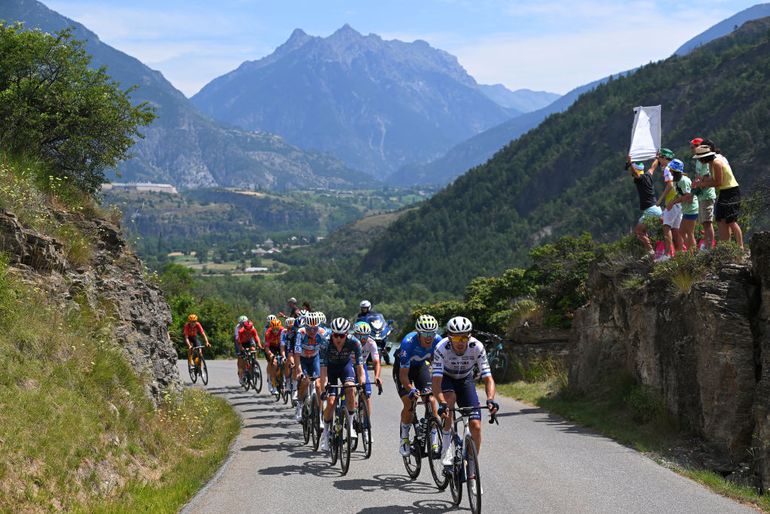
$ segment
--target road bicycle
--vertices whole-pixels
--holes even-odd
[[[283,358],[279,355],[274,355],[272,360],[274,361],[274,375],[271,381],[273,388],[273,394],[276,402],[281,400],[285,393],[284,389],[285,383],[283,379],[283,372],[282,368],[283,364]]]
[[[330,426],[329,443],[329,448],[331,456],[331,465],[334,466],[339,459],[343,476],[347,474],[349,467],[353,435],[351,431],[352,421],[348,412],[346,402],[346,389],[356,389],[356,393],[363,387],[359,384],[349,385],[334,385],[328,384],[326,387],[327,392],[333,389],[338,389],[336,404],[332,414],[333,416]]]
[[[422,459],[427,457],[433,479],[439,490],[444,490],[448,484],[448,479],[444,473],[441,461],[442,450],[441,433],[441,422],[434,412],[431,398],[433,394],[429,392],[413,399],[411,411],[412,418],[411,422],[413,429],[410,433],[410,454],[402,457],[409,478],[416,480],[421,472]],[[417,401],[422,396],[425,409],[422,417],[417,419]]]
[[[200,376],[203,384],[208,385],[208,374],[205,360],[203,356],[202,345],[198,345],[192,348],[192,360],[193,364],[191,367],[188,363],[188,370],[192,383],[196,383],[199,376]]]
[[[358,392],[358,404],[354,415],[353,424],[354,429],[361,436],[362,450],[366,459],[370,458],[372,445],[371,436],[371,419],[368,406],[365,388],[361,388]],[[352,451],[356,451],[358,447],[358,442],[359,438],[354,439]],[[382,387],[381,383],[377,383],[378,391],[378,395],[382,394]]]
[[[254,390],[258,395],[262,390],[263,380],[261,367],[257,359],[257,351],[251,348],[246,351],[246,356],[244,359],[244,375],[243,386],[247,392],[251,386]]]
[[[303,435],[305,444],[312,440],[313,451],[317,451],[319,446],[322,428],[321,427],[319,402],[315,384],[319,377],[309,377],[305,397],[303,401],[302,416]]]
[[[284,404],[288,404],[289,400],[293,398],[295,390],[295,383],[292,377],[293,369],[293,365],[290,369],[289,375],[286,375],[283,369],[280,369],[280,375],[282,376],[283,386],[283,400]],[[296,405],[292,401],[292,406]]]
[[[462,499],[462,483],[466,482],[469,501],[472,514],[477,514],[481,513],[482,486],[480,469],[478,459],[478,453],[468,426],[469,417],[480,407],[456,407],[448,410],[454,414],[454,419],[451,425],[451,440],[454,446],[454,457],[451,465],[444,467],[444,472],[449,482],[449,486],[454,504],[459,505]],[[492,413],[490,417],[489,424],[498,423],[496,413]],[[458,430],[458,425],[462,425],[462,430]]]

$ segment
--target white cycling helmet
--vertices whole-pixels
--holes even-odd
[[[242,324],[248,321],[248,317],[244,315],[241,315],[238,319],[238,323]]]
[[[295,323],[295,318],[291,317],[287,317],[285,321],[285,326],[288,328],[293,327]]]
[[[447,331],[451,334],[455,334],[470,333],[472,330],[472,325],[471,321],[467,318],[460,316],[452,317],[447,324]]]
[[[366,321],[360,321],[354,324],[354,331],[356,335],[364,336],[368,336],[371,332],[371,327]]]
[[[366,308],[367,309],[371,309],[372,305],[370,301],[366,300],[362,300],[364,301],[361,301],[359,306],[361,310],[362,309]]]
[[[436,332],[438,329],[438,323],[436,319],[430,315],[424,314],[419,316],[415,324],[415,330],[419,332]]]
[[[327,319],[324,313],[320,311],[317,311],[315,314],[318,316],[320,325],[321,324],[326,324]]]
[[[347,334],[350,328],[350,322],[344,318],[340,317],[334,319],[331,324],[331,329],[334,334]]]
[[[304,317],[305,321],[305,325],[311,327],[317,327],[320,323],[320,318],[316,312],[313,312],[309,313]]]
[[[272,321],[278,318],[275,315],[271,314],[269,316],[268,314],[266,321],[268,324]]]

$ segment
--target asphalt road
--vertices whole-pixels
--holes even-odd
[[[426,460],[418,480],[409,480],[398,452],[398,429],[400,405],[388,368],[383,369],[385,392],[375,398],[373,409],[373,455],[365,461],[360,451],[352,454],[349,473],[342,477],[339,464],[331,468],[328,455],[302,443],[301,426],[294,421],[292,409],[269,398],[264,387],[260,396],[238,387],[234,361],[213,361],[208,364],[210,379],[207,390],[228,400],[242,416],[242,431],[233,445],[230,457],[214,478],[181,512],[190,513],[229,513],[324,514],[328,513],[399,514],[470,511],[465,494],[459,509],[453,507],[449,490],[438,492],[432,481]],[[501,397],[500,426],[483,423],[483,442],[480,460],[484,492],[482,510],[486,513],[568,512],[573,513],[743,513],[755,510],[715,494],[700,485],[666,469],[634,451],[535,408]],[[180,362],[182,377],[189,380],[185,361]]]

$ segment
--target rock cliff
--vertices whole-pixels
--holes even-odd
[[[571,353],[569,384],[578,390],[587,391],[612,374],[622,371],[658,392],[666,407],[681,423],[704,441],[719,471],[729,472],[742,463],[753,461],[758,475],[765,486],[770,485],[770,442],[770,416],[770,340],[768,326],[770,318],[770,233],[758,233],[751,240],[752,263],[725,265],[689,287],[674,287],[670,278],[652,279],[650,265],[638,262],[622,266],[601,265],[592,270],[588,282],[590,302],[575,314],[571,336],[576,346]],[[628,277],[643,277],[642,282]]]
[[[112,328],[115,344],[122,348],[134,367],[144,379],[148,396],[157,401],[165,390],[178,388],[180,384],[176,363],[176,353],[171,343],[167,328],[171,321],[171,314],[160,289],[145,279],[142,263],[127,248],[118,227],[105,220],[58,212],[52,214],[60,222],[77,226],[93,243],[93,250],[86,264],[76,266],[67,257],[62,242],[23,226],[13,213],[0,210],[0,253],[7,256],[9,266],[24,280],[46,291],[64,310],[79,309],[86,304],[99,318],[107,320]]]

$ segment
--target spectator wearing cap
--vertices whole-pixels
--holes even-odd
[[[634,229],[635,235],[644,246],[650,256],[654,255],[654,251],[648,235],[647,224],[650,220],[661,217],[662,213],[660,208],[656,203],[657,198],[655,194],[651,170],[645,172],[643,163],[639,162],[632,163],[629,155],[625,168],[630,171],[631,176],[634,181],[639,197],[639,207],[642,213]]]
[[[677,250],[681,250],[681,239],[679,232],[682,216],[681,206],[677,203],[670,209],[664,208],[662,219],[665,249],[667,253],[658,259],[665,260],[674,256]],[[675,158],[674,152],[667,148],[661,148],[658,153],[656,158],[651,165],[650,170],[653,173],[660,166],[663,170],[663,175],[665,186],[664,190],[658,199],[657,205],[666,207],[676,196],[676,192],[673,183],[673,176],[668,167],[669,163]]]
[[[700,188],[715,187],[717,191],[717,197],[714,212],[714,216],[717,221],[720,241],[729,241],[733,236],[742,250],[744,247],[742,231],[738,223],[738,218],[740,214],[741,199],[739,185],[726,158],[719,153],[717,148],[712,143],[699,145],[695,150],[693,158],[706,164],[709,169],[709,176],[698,180],[694,185]]]
[[[300,309],[297,305],[297,298],[292,297],[287,300],[287,307],[288,317],[294,317],[296,320],[299,316]],[[285,317],[282,312],[279,314]]]
[[[693,183],[693,193],[698,197],[699,214],[698,221],[702,224],[704,236],[701,249],[709,249],[713,247],[715,241],[713,221],[714,221],[714,206],[716,198],[716,191],[714,187],[702,188],[696,187]],[[710,176],[708,165],[696,159],[695,164],[696,180]],[[704,143],[704,138],[696,137],[690,141],[691,150],[694,154],[696,148]]]
[[[684,163],[678,159],[674,159],[669,163],[668,167],[673,176],[674,184],[677,195],[674,199],[670,201],[667,207],[680,203],[682,210],[682,219],[680,227],[680,233],[684,243],[690,251],[694,251],[697,245],[694,234],[695,225],[698,219],[699,213],[699,201],[696,195],[692,194],[692,182],[684,173]]]

